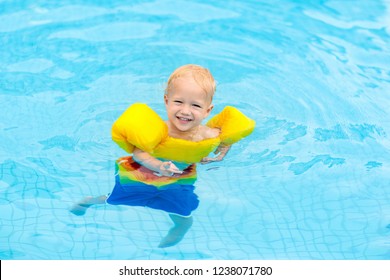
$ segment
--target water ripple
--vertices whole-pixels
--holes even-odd
[[[289,170],[293,171],[295,175],[299,175],[304,173],[314,166],[315,165],[319,163],[323,163],[325,165],[329,168],[333,167],[335,165],[341,165],[345,163],[345,159],[343,158],[334,158],[329,155],[317,155],[311,160],[307,162],[293,163],[289,166]]]
[[[102,25],[99,25],[87,28],[82,28],[72,29],[55,32],[49,36],[49,39],[53,39],[57,38],[64,39],[77,39],[89,41],[94,42],[103,42],[124,40],[131,39],[142,39],[151,37],[155,35],[160,26],[159,24],[155,24],[142,22],[120,22],[116,23],[110,23]]]

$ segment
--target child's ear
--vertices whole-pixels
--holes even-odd
[[[207,114],[206,118],[208,116],[214,107],[213,105],[210,105],[207,110],[206,112]]]
[[[165,105],[168,105],[168,98],[167,94],[164,94],[164,101]]]

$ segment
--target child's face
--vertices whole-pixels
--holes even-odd
[[[182,132],[190,132],[198,128],[201,123],[210,113],[213,107],[211,104],[211,99],[195,81],[191,76],[184,76],[177,79],[173,82],[172,89],[164,96],[168,117],[168,121],[172,129],[176,129]]]

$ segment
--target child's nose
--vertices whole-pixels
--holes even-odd
[[[184,105],[183,107],[182,105],[181,112],[181,113],[186,115],[190,114],[191,110],[190,112],[190,106],[188,105]]]

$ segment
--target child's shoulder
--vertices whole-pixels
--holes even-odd
[[[213,138],[217,138],[220,134],[220,132],[221,132],[219,128],[212,128],[207,126],[203,126],[203,124],[200,128],[199,135],[202,140],[207,139]]]

